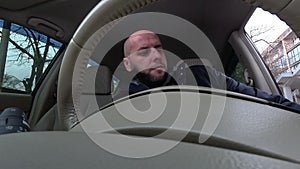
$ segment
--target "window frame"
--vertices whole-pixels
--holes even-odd
[[[67,45],[65,43],[58,40],[57,39],[40,32],[36,30],[23,25],[21,25],[13,21],[8,20],[0,18],[0,19],[4,24],[4,21],[8,21],[11,25],[19,26],[21,30],[22,29],[27,29],[33,31],[35,34],[36,32],[38,37],[40,35],[55,41],[60,45],[57,49],[58,49],[52,57],[50,63],[49,61],[45,67],[44,65],[44,69],[40,77],[37,81],[38,82],[34,82],[34,87],[33,85],[32,90],[30,93],[25,90],[25,91],[12,88],[10,88],[2,86],[4,84],[1,84],[1,93],[5,93],[22,94],[34,96],[41,85],[43,81],[56,61],[57,61],[59,56],[61,56],[64,51],[65,50]],[[21,33],[15,32],[16,34],[20,34],[20,36],[24,36],[26,38],[24,39],[28,38],[28,36]],[[7,68],[5,64],[3,70],[4,68],[3,76],[3,78],[5,74],[4,73]],[[7,48],[6,54],[8,54],[10,49],[9,50],[9,45]],[[11,37],[11,32],[14,32],[14,30],[10,30],[10,35]],[[10,56],[6,55],[6,59]],[[3,29],[3,25],[1,25],[2,30]],[[1,36],[0,40],[0,42],[2,38]],[[42,39],[41,41],[43,43],[44,43]],[[31,69],[30,67],[29,70]]]

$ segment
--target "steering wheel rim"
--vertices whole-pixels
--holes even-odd
[[[84,114],[77,110],[80,110],[79,106],[82,82],[88,61],[96,47],[105,34],[118,20],[118,19],[131,13],[145,6],[159,0],[102,0],[88,15],[81,24],[75,33],[68,46],[65,53],[61,66],[58,79],[58,91],[57,95],[58,119],[61,129],[67,131],[77,125],[84,116]]]

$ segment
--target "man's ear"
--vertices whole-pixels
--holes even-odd
[[[132,71],[132,69],[129,59],[126,57],[124,57],[123,60],[124,65],[127,71],[130,72]]]

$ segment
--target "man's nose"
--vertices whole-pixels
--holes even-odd
[[[163,53],[162,55],[162,49],[158,48],[151,48],[151,54],[155,59],[162,58]]]

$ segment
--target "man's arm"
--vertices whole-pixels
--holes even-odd
[[[270,94],[254,87],[248,86],[233,79],[214,69],[214,68],[202,66],[194,66],[190,68],[194,72],[194,74],[196,77],[197,81],[202,78],[209,78],[210,84],[211,82],[210,86],[214,88],[222,89],[226,88],[229,91],[235,92],[252,96],[283,105],[297,110],[300,111],[300,105],[294,102],[292,102],[280,95],[276,94]],[[203,70],[204,69],[206,69],[207,74],[206,76]],[[226,85],[225,87],[225,83],[226,81]]]
[[[280,95],[276,94],[270,94],[266,92],[256,88],[248,86],[242,83],[238,82],[233,79],[229,77],[226,77],[227,87],[228,90],[231,91],[240,93],[248,95],[253,96],[267,100],[273,102],[278,103],[285,106],[294,108],[295,109],[300,110],[300,105],[296,103],[292,102],[284,97]]]

